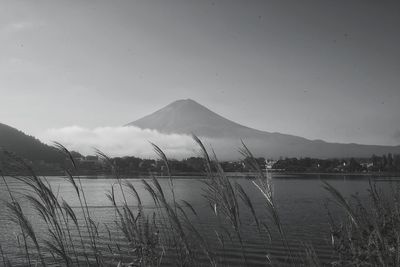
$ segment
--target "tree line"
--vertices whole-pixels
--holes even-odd
[[[288,172],[341,173],[340,172],[352,173],[371,172],[396,172],[400,173],[400,154],[393,155],[389,153],[381,156],[373,155],[369,158],[320,159],[307,157],[303,158],[282,158],[278,160],[266,159],[262,157],[256,158],[259,165],[265,170]],[[166,175],[167,171],[163,162],[159,160],[141,158],[133,156],[128,156],[124,157],[115,157],[110,159],[118,172],[122,175],[132,176],[153,174],[156,175]],[[76,152],[72,152],[75,161],[80,175],[95,175],[112,174],[110,168],[96,156],[83,156]],[[173,175],[204,175],[204,159],[199,157],[191,157],[182,160],[170,159],[169,164],[170,170]],[[36,162],[27,162],[32,165],[34,170],[42,175],[63,175],[62,169],[63,163],[51,163],[42,161]],[[251,171],[251,166],[247,166],[246,159],[235,161],[223,161],[219,163],[225,172],[240,172],[245,173]],[[9,172],[12,173],[16,172],[12,166],[6,165],[7,161],[3,161],[0,156],[0,168],[5,173]]]
[[[362,172],[400,172],[400,155],[394,155],[390,154],[380,156],[374,155],[369,158],[352,158],[334,159],[300,158],[286,158],[275,161],[261,157],[255,159],[264,170],[295,172],[324,172],[328,173],[343,172],[355,173]],[[135,175],[152,173],[156,175],[165,175],[167,171],[162,161],[151,159],[143,159],[138,157],[131,156],[127,157],[119,157],[111,158],[119,173],[126,175]],[[192,157],[181,160],[169,159],[169,165],[171,173],[175,175],[195,174],[202,175],[204,172],[204,159],[199,157]],[[238,161],[223,161],[219,163],[225,172],[251,172],[251,166],[247,166],[246,159]],[[102,163],[80,161],[78,165],[82,171],[90,174],[91,170],[100,173],[105,173],[107,172]]]
[[[302,172],[400,172],[400,155],[394,155],[390,154],[379,156],[373,155],[369,158],[357,158],[337,159],[333,159],[297,158],[287,158],[278,160],[273,166],[273,168],[287,171]]]

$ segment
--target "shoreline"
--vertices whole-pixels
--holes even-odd
[[[273,178],[282,179],[306,179],[315,178],[315,176],[336,177],[370,177],[374,179],[378,179],[383,177],[394,178],[398,178],[400,181],[400,173],[385,173],[381,172],[375,173],[326,173],[322,172],[318,173],[308,172],[269,172]],[[184,174],[176,174],[171,176],[172,179],[204,179],[206,174],[196,173],[190,174],[189,172]],[[158,179],[168,179],[171,177],[164,175],[158,175],[141,174],[137,175],[128,175],[121,179],[148,179],[154,177]],[[224,174],[229,178],[239,178],[250,179],[254,178],[259,174],[253,173],[228,172]],[[86,179],[114,179],[111,174],[96,174],[90,175],[76,175],[75,178]],[[64,174],[57,175],[40,175],[38,176],[50,177],[64,177]]]

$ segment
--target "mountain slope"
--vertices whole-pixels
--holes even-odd
[[[7,125],[0,123],[0,150],[6,150],[12,152],[21,157],[33,161],[43,161],[51,163],[62,162],[63,158],[60,154],[51,147],[42,143],[37,139],[31,136],[26,135],[21,131]]]
[[[233,138],[249,137],[256,138],[264,136],[265,132],[254,129],[238,124],[219,115],[191,99],[184,100],[178,100],[155,112],[138,120],[127,124],[126,126],[136,126],[143,129],[154,129],[164,133],[176,133],[189,134],[193,133],[200,136],[215,138],[220,138],[224,137]],[[304,138],[288,135],[283,135],[287,137],[302,140],[307,140]],[[270,133],[268,134],[275,135],[274,133]]]
[[[134,122],[128,124],[142,128],[155,129],[165,133],[185,133],[185,134],[193,132],[198,135],[212,137],[225,137],[239,134],[249,132],[250,128],[245,127],[234,122],[226,119],[215,113],[203,106],[192,100],[188,99],[186,100],[178,100],[159,110]]]
[[[195,134],[204,138],[211,143],[219,155],[228,155],[237,151],[237,147],[240,146],[240,139],[244,140],[255,154],[262,156],[273,157],[285,156],[290,157],[294,156],[299,157],[318,157],[322,158],[335,157],[368,157],[374,154],[400,153],[400,146],[379,146],[352,144],[348,144],[330,143],[318,140],[314,141],[296,136],[278,133],[272,133],[254,129],[238,124],[215,113],[191,99],[176,101],[157,111],[136,121],[127,124],[126,126],[135,126],[144,129],[153,129],[163,133]]]

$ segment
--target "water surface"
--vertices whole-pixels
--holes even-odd
[[[323,176],[313,175],[291,176],[280,175],[273,178],[273,189],[280,216],[291,244],[296,252],[301,252],[304,243],[311,244],[315,249],[322,262],[329,263],[332,259],[331,242],[326,205],[330,196],[322,187],[321,179],[326,180],[346,196],[358,194],[361,199],[366,199],[369,186],[367,176],[353,176],[335,175]],[[265,263],[267,256],[273,259],[286,258],[286,253],[274,227],[269,220],[265,207],[265,200],[255,186],[249,180],[242,178],[232,178],[231,182],[237,182],[241,184],[251,198],[259,217],[267,221],[271,228],[273,240],[268,242],[267,236],[259,235],[254,222],[248,211],[242,211],[241,218],[244,228],[244,235],[249,262],[253,265],[261,265]],[[102,225],[107,224],[111,229],[115,238],[123,239],[119,232],[114,228],[115,214],[110,202],[105,195],[114,186],[119,201],[122,200],[114,179],[100,178],[102,179],[81,179],[91,214],[100,225],[101,234],[107,239],[108,234]],[[204,184],[201,179],[185,178],[173,179],[175,193],[177,201],[186,200],[195,208],[199,215],[198,223],[207,238],[212,242],[216,240],[213,230],[216,226],[211,210],[204,198]],[[19,251],[16,246],[19,228],[9,220],[4,201],[9,201],[9,196],[1,180],[0,201],[0,242],[5,253],[12,262],[21,263]],[[61,177],[47,177],[54,191],[58,193],[59,197],[68,202],[79,215],[79,202],[74,189],[70,183]],[[26,187],[20,182],[7,176],[7,184],[22,203],[25,212],[39,231],[43,225],[37,225],[38,216],[24,199],[21,194],[29,194]],[[155,208],[153,200],[144,189],[141,179],[129,179],[139,192],[143,204],[148,212]],[[241,260],[239,248],[233,246],[224,249],[228,265],[241,265]],[[390,181],[379,181],[378,185],[386,191],[390,191],[397,182],[392,176]],[[330,203],[329,208],[339,221],[344,216],[334,204]],[[168,179],[159,179],[160,183],[168,195],[169,189]],[[134,197],[128,194],[128,200],[132,205],[136,204]]]

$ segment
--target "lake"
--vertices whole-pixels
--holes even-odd
[[[303,251],[303,243],[311,244],[314,248],[321,261],[327,264],[333,260],[331,248],[331,241],[326,205],[330,196],[322,187],[321,179],[326,180],[346,196],[358,194],[362,200],[367,198],[368,176],[342,175],[279,175],[273,176],[273,188],[278,210],[290,243],[295,253]],[[113,236],[123,242],[122,236],[115,227],[115,212],[105,194],[110,191],[112,185],[116,183],[115,179],[81,179],[91,214],[99,224],[100,235],[104,235],[104,240],[106,244],[108,233],[103,225],[107,223]],[[275,261],[286,257],[286,253],[274,227],[271,223],[272,241],[265,242],[267,237],[259,234],[252,218],[248,212],[244,211],[241,215],[242,224],[246,226],[244,232],[245,248],[249,265],[265,265],[268,257]],[[176,200],[187,200],[196,210],[199,215],[198,224],[206,237],[212,242],[216,242],[216,238],[212,230],[216,223],[210,207],[203,196],[204,183],[200,179],[188,178],[173,179]],[[0,243],[5,254],[12,263],[24,265],[21,259],[21,251],[17,247],[18,227],[9,221],[4,201],[9,201],[9,196],[3,181],[1,181],[0,201]],[[79,202],[73,187],[70,183],[61,177],[47,177],[53,190],[58,193],[59,198],[66,200],[79,214]],[[38,216],[21,195],[30,193],[21,182],[9,177],[5,177],[10,188],[22,203],[25,213],[39,231],[43,225],[37,224]],[[265,200],[257,189],[249,180],[242,178],[231,178],[235,182],[241,184],[251,198],[259,217],[269,221],[265,208]],[[143,204],[146,210],[151,211],[155,209],[153,199],[144,189],[142,181],[138,179],[129,179],[139,192]],[[241,265],[241,257],[237,247],[231,247],[227,246],[223,251],[227,265]],[[384,177],[379,177],[378,185],[385,190],[391,190],[398,177],[385,180]],[[330,202],[329,206],[331,211],[339,222],[343,215],[334,203]],[[167,193],[169,192],[168,179],[159,179],[160,183]],[[135,203],[133,196],[128,196],[128,202]],[[166,258],[166,265],[173,264]],[[115,187],[117,196],[119,191]]]

